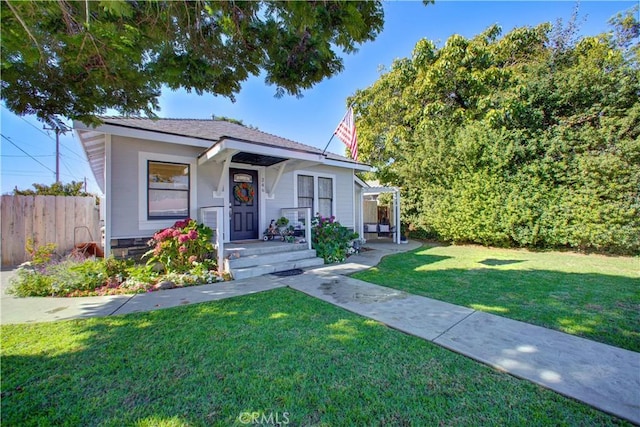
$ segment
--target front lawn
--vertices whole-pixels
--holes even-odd
[[[623,422],[599,411],[528,382],[497,371],[432,344],[289,289],[281,289],[232,299],[132,315],[41,324],[1,326],[2,425],[95,425],[114,426],[243,425],[253,419],[299,425],[610,425]]]
[[[500,249],[477,246],[426,246],[411,252],[385,257],[377,267],[354,274],[355,278],[514,319],[558,330],[634,351],[640,351],[640,257],[614,257],[563,252],[531,252],[523,250]]]

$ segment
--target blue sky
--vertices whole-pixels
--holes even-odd
[[[321,148],[325,146],[345,112],[347,97],[375,82],[380,75],[381,69],[390,67],[394,59],[409,57],[417,41],[423,38],[431,39],[441,46],[453,33],[471,38],[493,24],[501,25],[504,35],[515,27],[537,25],[544,22],[569,21],[576,3],[572,1],[539,1],[535,2],[509,1],[487,2],[440,1],[426,7],[420,2],[397,1],[384,3],[385,27],[376,40],[361,46],[358,52],[345,57],[343,72],[306,91],[303,98],[290,97],[274,98],[275,87],[265,85],[263,77],[253,78],[245,82],[234,104],[225,98],[209,95],[198,96],[193,93],[164,91],[160,101],[159,117],[176,118],[209,118],[213,115],[233,117],[267,132]],[[55,157],[55,133],[41,129],[43,125],[33,117],[19,117],[10,113],[3,104],[0,110],[1,147],[1,193],[6,194],[16,186],[21,189],[30,188],[32,183],[54,183]],[[584,1],[579,4],[580,33],[586,35],[595,35],[608,30],[607,21],[618,12],[631,8],[639,2],[635,1]],[[89,191],[99,192],[77,138],[70,133],[61,137],[61,181],[66,182],[87,178]],[[328,150],[343,155],[345,146],[335,137]],[[37,161],[26,156],[25,152],[33,156]]]

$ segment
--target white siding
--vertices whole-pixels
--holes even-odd
[[[354,227],[354,211],[353,196],[354,198],[353,185],[354,179],[353,170],[335,167],[321,166],[307,169],[314,173],[335,175],[336,181],[335,187],[336,189],[336,194],[334,194],[335,202],[335,210],[334,215],[339,222],[344,226],[349,227]]]
[[[279,209],[287,207],[297,207],[298,201],[296,191],[297,187],[296,183],[298,174],[304,175],[323,176],[329,177],[335,180],[334,186],[335,190],[334,199],[334,204],[335,210],[333,214],[340,223],[346,227],[354,227],[354,206],[353,199],[354,195],[353,186],[353,170],[329,166],[315,166],[296,171],[287,172],[283,174],[277,189],[275,200],[268,201],[273,203],[273,210],[267,212],[273,212],[271,218],[279,216]]]
[[[224,206],[224,198],[214,197],[213,193],[217,190],[219,181],[223,170],[223,165],[210,161],[198,166],[198,184],[197,188],[198,194],[198,207]],[[228,185],[224,185],[225,190]],[[225,180],[226,176],[221,178]]]
[[[196,159],[202,148],[124,137],[112,136],[111,179],[111,238],[149,237],[157,230],[164,227],[161,221],[157,222],[146,221],[146,226],[139,221],[140,206],[146,206],[146,191],[140,194],[140,156],[151,156],[156,153],[162,160],[168,156],[186,159],[193,159],[192,174],[192,193],[194,202],[190,206],[192,218],[197,218],[198,209],[202,207],[223,206],[228,202],[227,176],[221,176],[224,165],[211,161],[198,166]],[[353,170],[330,166],[305,167],[302,171],[289,170],[283,173],[280,179],[273,198],[267,198],[265,193],[260,192],[261,204],[260,232],[268,225],[271,219],[276,219],[281,216],[281,208],[297,207],[296,186],[297,174],[307,174],[331,177],[335,180],[334,187],[334,214],[340,223],[348,227],[355,227],[354,219],[359,215],[354,209],[359,203],[359,198],[354,201]],[[264,180],[264,190],[269,191],[278,174],[278,164],[270,168],[260,169]],[[224,197],[214,197],[220,178],[224,181]],[[243,165],[232,165],[232,167],[243,167]],[[225,222],[228,220],[225,210]]]
[[[293,182],[294,178],[294,174],[292,171],[283,173],[274,194],[274,198],[266,200],[265,218],[267,226],[272,219],[278,219],[281,215],[281,209],[295,207],[294,186]],[[277,174],[277,168],[267,168],[266,175],[267,185],[270,186]]]
[[[142,237],[151,236],[155,230],[141,229],[139,225],[139,203],[146,203],[146,199],[140,200],[138,188],[139,172],[139,152],[149,152],[164,155],[196,158],[201,149],[196,147],[191,147],[116,136],[111,137],[111,238]],[[195,212],[198,206],[191,206],[191,211]]]

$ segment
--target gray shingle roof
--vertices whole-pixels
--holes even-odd
[[[261,131],[233,123],[221,120],[195,119],[180,119],[162,118],[158,119],[111,117],[99,117],[105,124],[181,136],[196,138],[211,141],[213,145],[224,137],[236,139],[299,151],[321,154],[322,150],[315,147],[297,142]],[[326,156],[330,159],[355,163],[352,159],[332,153],[326,152]]]

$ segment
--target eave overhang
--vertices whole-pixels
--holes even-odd
[[[319,164],[348,168],[363,171],[369,171],[371,167],[365,164],[338,160],[329,158],[324,154],[311,151],[292,149],[259,142],[249,141],[225,136],[199,155],[198,160],[198,164],[203,164],[209,161],[214,161],[219,163],[225,161],[229,155],[233,156],[232,161],[236,162],[237,159],[243,159],[237,163],[252,164],[262,166],[272,166],[286,160],[298,160],[311,162]],[[249,163],[247,160],[253,157],[256,159],[256,163]],[[260,162],[271,163],[269,164],[260,164]]]

